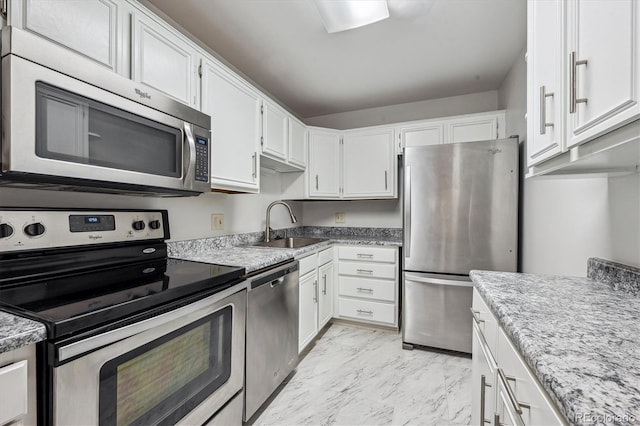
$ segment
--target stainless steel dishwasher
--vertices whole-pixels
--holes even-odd
[[[293,370],[298,363],[299,271],[298,261],[293,261],[264,272],[252,278],[249,286],[246,331],[246,356],[244,421],[249,420],[273,392]]]

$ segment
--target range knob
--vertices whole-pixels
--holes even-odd
[[[35,237],[41,235],[45,232],[45,228],[43,224],[39,222],[37,222],[28,225],[24,227],[24,233],[29,236],[31,237]]]
[[[5,238],[9,237],[13,234],[14,230],[12,226],[6,223],[2,223],[1,225],[0,223],[0,238]]]
[[[149,227],[154,230],[159,229],[161,226],[161,222],[158,220],[153,220],[149,222]]]
[[[134,221],[132,224],[132,228],[137,231],[140,231],[145,229],[145,222],[141,220],[137,220],[139,221]]]

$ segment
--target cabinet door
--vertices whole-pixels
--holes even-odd
[[[300,278],[299,285],[299,351],[300,353],[315,336],[318,330],[318,284],[316,270],[307,274]]]
[[[117,48],[120,36],[120,29],[122,25],[118,11],[118,4],[111,0],[29,0],[23,1],[11,0],[10,25],[21,27],[56,42],[96,61],[117,72]]]
[[[568,53],[569,98],[568,146],[573,146],[590,139],[640,116],[639,98],[640,94],[640,3],[636,0],[573,0],[568,3]],[[575,65],[570,59],[575,52]],[[573,99],[585,99],[587,102],[578,102]],[[579,65],[580,61],[588,61],[583,65]],[[575,75],[575,91],[572,89]]]
[[[427,146],[440,144],[444,142],[443,122],[430,122],[427,123],[402,127],[399,129],[402,147]]]
[[[260,137],[260,112],[261,100],[259,95],[249,86],[220,65],[211,61],[206,61],[203,65],[202,88],[202,111],[211,116],[212,130],[211,140],[212,147],[211,154],[212,187],[225,190],[259,192],[259,157],[258,152]]]
[[[262,152],[283,161],[287,161],[288,135],[288,113],[271,101],[265,100],[263,104],[263,113],[262,111],[263,127]]]
[[[149,17],[139,12],[133,12],[132,17],[132,79],[161,91],[183,103],[197,108],[197,53],[189,43]]]
[[[396,196],[395,185],[395,179],[397,163],[394,154],[394,132],[392,128],[347,132],[343,138],[343,198],[391,198]]]
[[[563,22],[565,2],[560,0],[552,1],[528,1],[528,54],[527,59],[528,81],[528,107],[527,116],[528,136],[526,141],[528,166],[537,164],[562,152],[564,89],[562,82],[563,68]]]
[[[495,388],[496,366],[491,356],[485,341],[475,321],[473,325],[472,358],[472,409],[471,424],[475,425],[482,424],[494,424],[495,400]]]
[[[318,272],[319,288],[318,295],[319,305],[319,330],[333,317],[333,299],[334,277],[334,266],[332,261],[319,268]]]
[[[296,119],[291,117],[289,119],[289,162],[302,168],[306,167],[307,161],[307,134],[305,124]]]
[[[307,170],[308,193],[309,197],[328,198],[340,198],[340,137],[338,132],[327,129],[311,129],[309,132],[309,164]]]
[[[499,128],[504,119],[504,114],[492,114],[488,115],[475,116],[455,119],[445,122],[445,143],[453,143],[477,141],[495,139],[500,136],[500,132]]]

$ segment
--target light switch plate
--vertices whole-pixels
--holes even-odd
[[[335,217],[335,223],[345,223],[346,215],[344,212],[336,212]]]
[[[211,217],[211,229],[214,230],[224,230],[224,214],[212,214]]]

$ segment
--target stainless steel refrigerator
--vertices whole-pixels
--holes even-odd
[[[406,148],[403,155],[404,171],[403,197],[404,203],[403,278],[403,302],[402,327],[403,347],[409,349],[417,345],[470,353],[472,342],[471,310],[472,300],[472,284],[468,275],[471,269],[517,271],[518,219],[518,138],[509,138],[474,142]]]

